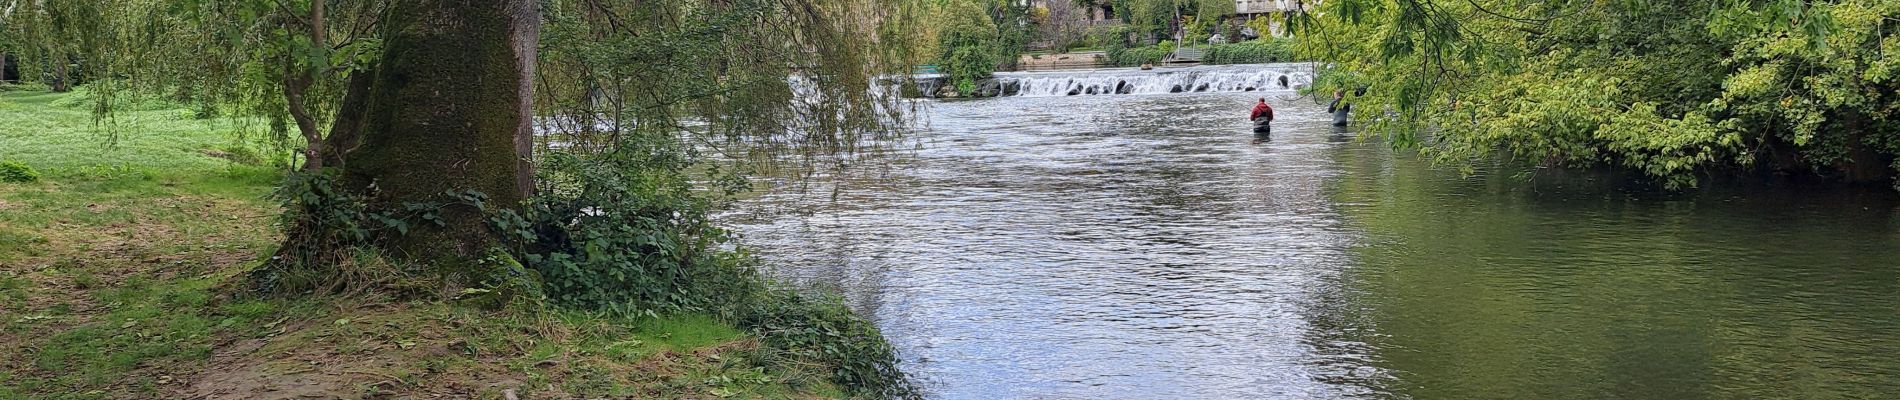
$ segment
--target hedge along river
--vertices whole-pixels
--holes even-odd
[[[1463,177],[1334,129],[1320,104],[1271,92],[1019,97],[929,103],[918,149],[884,168],[862,169],[831,181],[840,187],[782,191],[748,201],[728,217],[778,276],[837,289],[893,341],[907,369],[941,399],[1050,398],[1536,398],[1540,399],[1881,398],[1900,392],[1900,203],[1889,192],[1779,185],[1658,193],[1600,178],[1546,174],[1527,180],[1511,172]],[[1280,113],[1272,142],[1253,145],[1242,115],[1264,94]]]

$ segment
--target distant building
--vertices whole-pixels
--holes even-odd
[[[1291,9],[1295,2],[1290,0],[1235,0],[1236,8],[1236,15],[1245,17],[1262,16]]]
[[[1300,9],[1300,0],[1235,0],[1236,8],[1233,18],[1243,23],[1257,17],[1270,17],[1274,14],[1292,10]],[[1270,36],[1283,37],[1287,35],[1281,21],[1269,18]]]

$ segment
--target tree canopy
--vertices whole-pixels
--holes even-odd
[[[1334,0],[1290,22],[1303,33],[1303,52],[1327,61],[1319,90],[1369,88],[1357,101],[1373,132],[1401,147],[1421,147],[1441,162],[1469,168],[1472,161],[1495,154],[1541,166],[1582,167],[1606,165],[1638,171],[1671,187],[1695,186],[1702,175],[1723,171],[1771,170],[1863,181],[1891,180],[1900,148],[1900,83],[1893,78],[1900,44],[1900,3],[1878,0],[1808,1],[1669,1],[1551,2],[1508,0]]]
[[[901,118],[897,102],[865,92],[879,76],[909,69],[912,3],[737,0],[662,2],[543,1],[545,39],[539,42],[541,58],[536,80],[536,114],[545,117],[545,131],[575,133],[576,149],[599,150],[616,135],[637,130],[652,132],[685,129],[717,137],[754,140],[752,149],[839,151],[847,151]],[[276,121],[278,135],[300,134],[297,139],[279,137],[296,149],[319,149],[342,108],[351,74],[371,69],[380,56],[388,1],[311,0],[10,0],[0,5],[12,11],[0,21],[0,51],[12,51],[23,60],[23,75],[39,76],[62,59],[87,71],[102,115],[110,115],[117,93],[185,101],[223,115],[268,117]]]
[[[832,380],[866,397],[910,397],[915,394],[875,329],[837,306],[773,288],[711,219],[720,195],[749,190],[748,173],[758,167],[847,168],[863,153],[886,148],[906,128],[905,104],[889,90],[915,64],[912,2],[780,0],[639,1],[549,0],[2,0],[10,15],[0,22],[0,51],[19,49],[34,67],[63,79],[74,66],[102,117],[144,98],[197,105],[200,115],[272,121],[275,140],[299,155],[301,167],[278,190],[286,241],[244,280],[245,294],[290,295],[371,292],[456,299],[488,307],[543,303],[630,314],[688,310],[720,315],[761,332],[767,344],[833,368]]]

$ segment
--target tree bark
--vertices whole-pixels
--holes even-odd
[[[67,92],[71,90],[68,74],[68,64],[70,60],[67,56],[62,53],[55,56],[53,60],[54,80],[50,86],[51,90],[55,92]]]
[[[0,51],[0,82],[4,82],[8,81],[6,73],[6,68],[8,65],[8,59],[9,53],[5,51]]]
[[[304,100],[304,95],[313,79],[308,69],[299,72],[285,71],[292,75],[283,81],[288,111],[296,124],[300,134],[305,140],[306,146],[303,152],[305,159],[302,171],[315,171],[323,168],[326,154],[324,147],[325,142],[321,136],[317,123],[310,113]],[[286,70],[296,70],[294,63],[287,62]]]
[[[306,171],[315,171],[323,169],[330,153],[325,147],[326,143],[305,101],[305,95],[316,79],[315,65],[301,65],[293,58],[287,57],[285,61],[286,77],[283,83],[289,111],[305,140],[306,146],[304,150],[305,162],[302,169]],[[309,20],[312,46],[320,50],[327,49],[328,45],[325,36],[326,30],[324,14],[326,0],[312,0]]]
[[[415,0],[392,3],[386,22],[384,53],[364,95],[359,147],[343,155],[342,182],[346,188],[366,195],[372,209],[399,210],[407,203],[444,203],[444,192],[474,190],[486,194],[489,207],[515,208],[529,196],[533,182],[530,164],[532,84],[539,30],[539,11],[535,0]],[[393,257],[432,267],[453,277],[481,279],[473,262],[499,246],[499,238],[489,230],[481,210],[469,205],[450,205],[440,211],[442,226],[417,220],[407,234],[379,239],[377,244]]]
[[[321,155],[326,166],[344,166],[343,156],[361,145],[360,134],[367,95],[374,81],[374,70],[360,70],[350,73],[344,97],[339,105],[329,134],[324,140],[323,147],[324,151]]]

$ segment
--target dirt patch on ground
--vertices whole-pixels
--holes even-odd
[[[31,229],[42,239],[32,246],[28,256],[0,263],[0,271],[28,282],[25,306],[11,312],[20,315],[63,315],[55,320],[68,325],[89,322],[101,309],[89,292],[103,288],[123,287],[133,278],[157,282],[172,280],[183,275],[203,275],[239,270],[258,258],[259,248],[275,241],[277,234],[266,224],[255,223],[259,212],[255,203],[199,196],[175,196],[148,200],[88,204],[67,214],[124,212],[122,219],[91,223],[71,215],[55,218],[42,229]],[[23,207],[15,206],[17,212],[29,212]]]
[[[373,347],[345,353],[333,342],[340,338],[338,332],[327,331],[316,321],[303,321],[283,327],[266,338],[231,340],[213,353],[205,368],[180,380],[167,390],[169,397],[188,399],[294,399],[317,398],[373,398],[379,391],[398,388],[405,380],[382,371],[398,366],[400,354]]]
[[[337,366],[320,370],[313,368],[301,368],[293,363],[254,363],[237,366],[221,365],[214,370],[199,376],[201,380],[189,382],[189,385],[174,394],[179,398],[190,399],[258,399],[263,400],[319,398],[335,398],[337,393],[344,393],[349,386],[348,380],[342,375],[345,371]]]
[[[280,320],[281,327],[257,339],[235,339],[223,345],[209,358],[208,366],[166,390],[168,397],[198,399],[404,398],[469,398],[498,396],[503,390],[520,390],[521,374],[502,367],[507,360],[522,355],[512,346],[481,348],[460,338],[455,320],[441,307],[414,308],[400,305],[344,305],[323,315],[295,321]]]

